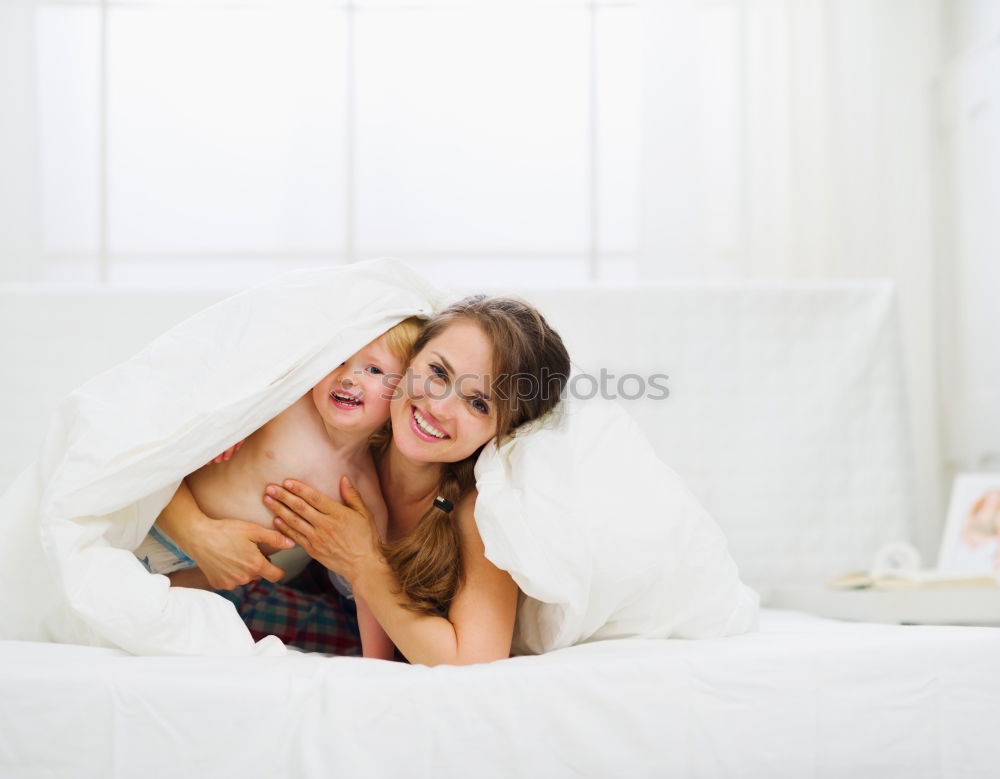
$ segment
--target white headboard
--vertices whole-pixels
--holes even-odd
[[[645,428],[661,456],[680,473],[724,528],[745,580],[766,594],[770,585],[813,582],[866,565],[883,542],[912,538],[912,471],[893,291],[887,282],[801,283],[740,282],[521,290],[564,336],[577,368],[599,378],[603,367],[606,387],[614,389],[623,374],[669,376],[656,382],[670,390],[667,399],[622,401]],[[37,287],[0,285],[0,355],[4,376],[0,391],[0,489],[35,456],[50,412],[61,396],[93,375],[130,356],[152,338],[194,312],[226,296],[224,291]],[[623,388],[634,395],[641,383],[630,377]],[[583,392],[593,384],[579,379],[575,386]]]

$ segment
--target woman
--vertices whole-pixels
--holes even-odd
[[[509,656],[519,590],[509,575],[488,561],[473,517],[476,498],[473,470],[480,449],[491,440],[501,442],[520,425],[544,414],[557,404],[570,372],[569,357],[561,340],[535,309],[515,300],[475,296],[456,303],[430,320],[415,345],[412,359],[391,403],[392,436],[378,445],[377,468],[390,519],[384,544],[372,525],[371,514],[349,482],[340,484],[344,505],[300,482],[269,485],[263,501],[276,513],[275,527],[304,547],[313,559],[346,578],[369,605],[399,650],[411,662],[431,665],[485,662]],[[233,537],[219,540],[212,552],[194,556],[211,580],[210,568],[244,560],[246,580],[256,577],[260,564],[246,544],[233,543]],[[183,546],[194,525],[173,526],[166,530]]]

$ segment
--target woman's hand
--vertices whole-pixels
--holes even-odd
[[[340,489],[344,504],[300,482],[286,479],[283,486],[268,484],[264,498],[265,505],[275,514],[274,526],[282,533],[303,547],[312,558],[343,576],[352,584],[368,563],[381,561],[381,549],[373,515],[347,477],[341,478]]]

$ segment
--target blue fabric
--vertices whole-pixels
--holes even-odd
[[[178,561],[185,563],[184,568],[191,568],[196,566],[196,563],[168,536],[164,533],[154,524],[148,533],[159,543],[176,557]]]

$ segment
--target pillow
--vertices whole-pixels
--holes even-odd
[[[721,529],[678,477],[656,454],[642,431],[620,405],[609,400],[565,398],[550,414],[524,427],[501,447],[489,444],[475,465],[478,493],[475,515],[488,560],[509,572],[522,591],[513,648],[515,654],[540,653],[592,640],[631,637],[664,638],[714,638],[756,630],[759,596],[741,581]]]

